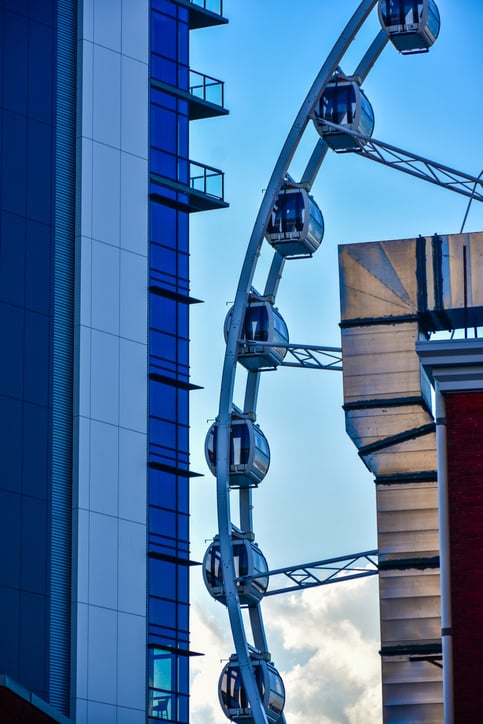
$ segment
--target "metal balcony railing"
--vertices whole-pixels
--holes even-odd
[[[196,5],[206,10],[219,15],[223,15],[223,0],[188,0],[194,5]]]
[[[196,162],[190,161],[189,168],[190,188],[196,191],[216,198],[222,200],[224,199],[224,173],[218,169],[200,164]]]
[[[193,96],[207,102],[224,108],[224,82],[196,71],[190,70],[189,75],[189,91]]]

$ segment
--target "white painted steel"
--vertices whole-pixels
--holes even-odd
[[[222,376],[217,427],[217,502],[219,535],[223,577],[226,601],[237,657],[243,681],[253,714],[253,724],[267,724],[267,719],[253,673],[245,630],[236,586],[231,533],[232,529],[229,493],[229,460],[230,426],[237,361],[238,343],[258,258],[269,218],[295,152],[320,97],[353,40],[375,6],[378,0],[363,0],[348,23],[319,72],[297,115],[274,168],[251,234],[239,280],[226,347]],[[249,610],[253,632],[262,654],[269,657],[266,643],[260,606]],[[303,177],[309,188],[314,179],[325,155],[325,144],[318,143]],[[283,267],[283,262],[276,253],[267,282],[267,292],[274,296],[278,287]],[[365,76],[386,43],[379,34],[365,57],[366,67],[358,70]],[[250,406],[249,412],[255,412],[259,373],[250,373],[246,403]],[[241,519],[251,521],[251,516],[244,508],[251,496],[245,496],[241,501]],[[279,722],[286,721],[283,714]]]

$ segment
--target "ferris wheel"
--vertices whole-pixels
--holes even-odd
[[[270,178],[249,241],[234,302],[225,321],[226,349],[221,383],[218,416],[208,432],[205,445],[207,463],[217,482],[218,531],[204,556],[203,577],[209,593],[227,608],[235,651],[220,675],[219,701],[228,719],[245,724],[284,724],[285,685],[272,661],[262,616],[263,597],[329,582],[323,573],[330,567],[332,581],[378,574],[377,551],[366,551],[327,561],[318,561],[271,571],[256,541],[252,517],[252,499],[271,465],[269,444],[257,422],[257,398],[263,372],[280,366],[340,370],[342,365],[340,348],[291,343],[287,326],[275,304],[286,261],[309,260],[319,247],[324,235],[324,217],[310,192],[329,149],[337,153],[352,152],[482,202],[481,180],[372,138],[374,113],[361,85],[389,41],[402,55],[427,52],[439,35],[440,15],[433,0],[363,0],[352,16],[322,66],[293,123]],[[375,7],[382,27],[353,72],[346,75],[341,66],[346,53]],[[295,179],[290,172],[292,159],[310,122],[320,135],[301,178]],[[263,290],[255,290],[253,282],[261,247],[266,242],[274,252]],[[243,407],[234,404],[235,380],[240,367],[247,371]],[[288,579],[286,587],[269,591],[270,576],[284,574]],[[232,522],[231,502],[237,495],[239,506],[239,527]],[[242,610],[247,608],[250,632],[246,628]]]

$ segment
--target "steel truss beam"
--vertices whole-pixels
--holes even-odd
[[[324,120],[325,124],[361,141],[361,147],[338,152],[354,152],[364,157],[421,179],[478,201],[483,201],[483,179],[470,175],[426,158],[391,145],[379,140],[365,136],[347,128]]]
[[[379,571],[377,559],[378,553],[377,549],[358,553],[273,570],[263,575],[270,576],[287,577],[292,584],[270,589],[265,593],[265,597],[287,592],[291,592],[333,583],[376,575]],[[238,581],[248,582],[256,579],[257,576],[239,577]]]
[[[285,360],[278,366],[293,367],[299,367],[317,369],[342,371],[342,349],[339,347],[333,347],[313,345],[305,345],[285,343],[261,342],[257,341],[252,343],[245,340],[239,340],[240,348],[244,350],[254,347],[270,347],[285,348],[295,361],[289,361]]]

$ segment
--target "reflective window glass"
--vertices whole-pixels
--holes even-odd
[[[4,64],[5,69],[4,82],[4,108],[25,116],[27,112],[28,88],[28,60],[29,56],[28,47],[29,34],[28,30],[29,24],[28,18],[17,13],[3,12],[1,18],[4,24]],[[7,149],[3,148],[2,153]]]
[[[151,328],[164,332],[175,334],[177,325],[177,302],[170,298],[152,294],[150,297],[150,318]]]
[[[176,352],[177,345],[176,344],[176,336],[162,333],[152,329],[149,336],[150,344],[150,352],[157,357],[163,359],[175,361],[177,357]]]
[[[148,607],[149,613],[149,620],[151,624],[154,624],[165,628],[176,629],[177,625],[177,620],[176,611],[177,607],[175,602],[150,595]]]
[[[159,597],[173,600],[177,600],[176,569],[177,565],[173,562],[150,558],[148,567],[149,573],[149,590],[150,594]]]
[[[20,306],[24,304],[25,284],[25,240],[26,230],[25,219],[17,215],[4,212],[0,214],[0,300],[12,304]]]
[[[155,105],[151,105],[151,124],[150,128],[151,136],[151,145],[163,150],[168,151],[175,154],[177,150],[177,116],[175,112],[167,110]]]
[[[154,53],[151,56],[151,71],[152,77],[156,79],[171,85],[176,86],[177,74],[177,64],[173,61],[159,56]]]
[[[177,528],[176,511],[150,506],[149,513],[150,524],[149,522],[150,531],[154,534],[175,539],[177,535]]]
[[[177,432],[175,423],[170,422],[151,417],[149,422],[150,442],[155,443],[161,447],[166,448],[176,449],[177,437],[176,432]]]
[[[159,243],[169,247],[176,248],[177,216],[176,210],[170,207],[154,203],[150,205],[151,221],[151,238]]]
[[[177,23],[175,19],[162,13],[152,12],[152,48],[155,52],[176,61],[177,55]]]
[[[174,510],[176,506],[176,499],[177,479],[175,474],[153,469],[150,472],[150,493],[149,500],[150,504],[170,508]]]
[[[150,413],[160,417],[176,420],[177,416],[177,389],[173,386],[158,381],[150,380],[149,387],[150,394],[149,398],[150,402]]]
[[[26,209],[26,178],[25,171],[27,163],[27,118],[4,110],[2,114],[3,118],[3,140],[2,151],[0,155],[1,171],[3,179],[8,179],[8,183],[3,183],[1,187],[1,208],[24,217]]]
[[[246,311],[243,328],[244,339],[252,341],[267,341],[269,336],[269,321],[267,308],[261,304],[249,306]]]
[[[43,24],[30,21],[29,26],[29,51],[28,74],[29,78],[28,95],[28,116],[46,122],[51,122],[53,110],[52,104],[53,100],[53,70],[54,66],[53,47],[53,29]],[[51,3],[40,2],[42,3],[32,3],[32,7],[45,6],[51,8]]]

